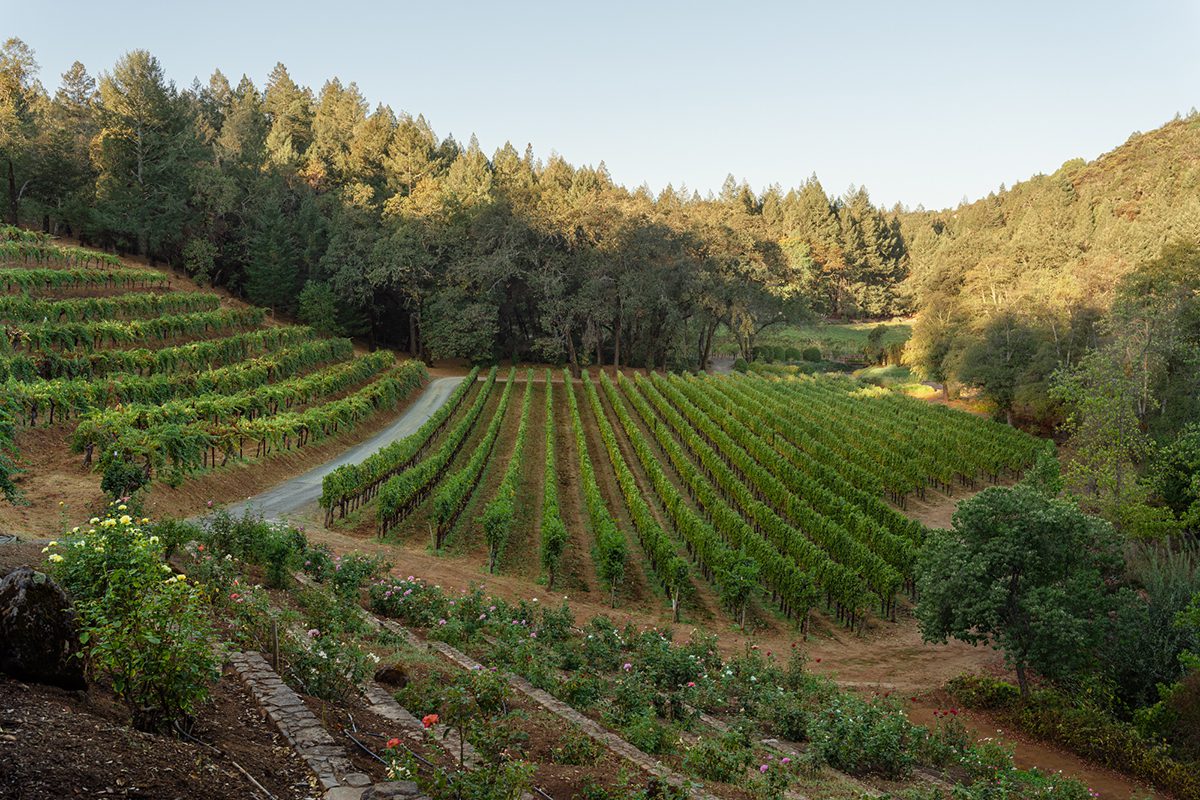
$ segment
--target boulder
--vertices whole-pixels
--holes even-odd
[[[65,592],[48,576],[27,566],[21,566],[10,572],[0,581],[0,671],[22,680],[74,689],[85,689],[82,659],[75,656],[79,651],[77,620]]]
[[[420,791],[416,783],[411,781],[395,781],[376,784],[366,790],[362,796],[362,800],[415,800],[426,797]]]

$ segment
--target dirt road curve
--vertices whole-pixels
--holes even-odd
[[[358,463],[383,446],[412,434],[446,401],[463,378],[459,377],[435,378],[419,397],[399,419],[373,437],[345,451],[339,456],[305,473],[278,485],[267,491],[230,506],[228,511],[236,517],[248,509],[268,519],[277,519],[316,501],[321,493],[322,479],[336,468],[345,464]]]

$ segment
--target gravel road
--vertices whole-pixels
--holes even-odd
[[[233,516],[241,516],[247,509],[268,519],[277,519],[286,514],[295,512],[320,498],[323,478],[339,466],[360,462],[374,452],[388,444],[412,434],[440,407],[444,404],[463,378],[459,377],[444,377],[433,380],[420,396],[404,414],[388,427],[369,439],[345,451],[339,456],[311,470],[244,501],[230,506],[228,510]]]

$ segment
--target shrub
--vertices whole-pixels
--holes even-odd
[[[664,754],[672,751],[674,742],[677,735],[673,728],[660,722],[647,714],[642,714],[634,717],[622,729],[623,736],[630,744],[644,752],[654,755]]]
[[[718,737],[703,739],[688,749],[684,754],[683,767],[687,772],[703,779],[728,783],[733,783],[741,779],[753,761],[753,753],[748,735],[743,731],[735,729],[725,733]]]
[[[904,777],[909,773],[914,761],[913,751],[920,733],[894,704],[878,699],[869,701],[850,694],[843,694],[836,698],[811,720],[808,731],[812,754],[832,767],[857,775],[872,773],[891,778]]]
[[[168,519],[153,523],[147,529],[150,535],[159,537],[164,549],[164,557],[169,558],[185,544],[200,539],[203,534],[203,530],[193,523],[184,520]]]
[[[1020,697],[1018,688],[1011,684],[988,676],[964,674],[951,679],[947,685],[947,690],[962,703],[968,707],[988,710],[1009,709],[1017,705]]]
[[[580,766],[588,766],[596,763],[604,754],[604,748],[588,736],[572,726],[562,736],[562,743],[551,750],[551,760],[556,764]]]
[[[149,478],[141,465],[128,462],[110,460],[104,467],[101,482],[101,490],[114,501],[124,498],[132,497],[149,483]]]
[[[213,653],[214,634],[211,621],[198,590],[180,575],[150,584],[130,611],[111,608],[102,600],[82,605],[79,610],[84,621],[81,639],[87,648],[90,669],[110,677],[115,695],[129,706],[134,726],[142,730],[168,730],[172,724],[190,717],[208,696],[210,684],[219,678],[218,665]]]
[[[406,580],[392,579],[385,579],[370,585],[369,592],[371,607],[376,613],[399,620],[409,625],[424,627],[430,627],[445,619],[448,611],[447,602],[442,591],[410,576]]]
[[[813,362],[813,363],[822,361],[823,357],[820,348],[813,346],[802,349],[801,356],[804,361]]]
[[[749,367],[748,362],[743,358],[739,357],[734,360],[732,366],[733,371],[744,373],[748,371]]]
[[[290,633],[281,645],[287,666],[284,676],[305,693],[325,700],[340,701],[357,694],[360,685],[368,678],[377,659],[357,645],[353,638],[333,632],[325,632],[313,627],[307,631]]]
[[[208,694],[209,684],[217,677],[217,665],[213,654],[214,634],[199,588],[187,582],[184,576],[174,576],[165,561],[162,538],[143,529],[118,504],[113,517],[92,519],[88,525],[75,528],[55,549],[50,558],[58,582],[72,595],[80,619],[81,637],[90,669],[111,679],[115,695],[129,706],[134,725],[144,730],[163,730],[191,715]]]

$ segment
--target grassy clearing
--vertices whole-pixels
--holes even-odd
[[[884,347],[902,344],[911,337],[911,322],[905,319],[881,322],[827,323],[823,322],[772,327],[762,332],[756,340],[757,346],[772,347],[793,347],[801,350],[807,347],[819,347],[826,358],[861,355],[866,347],[870,331],[881,325],[886,329],[880,344]],[[737,342],[727,329],[723,328],[718,331],[714,344],[714,352],[723,355],[737,355]]]

